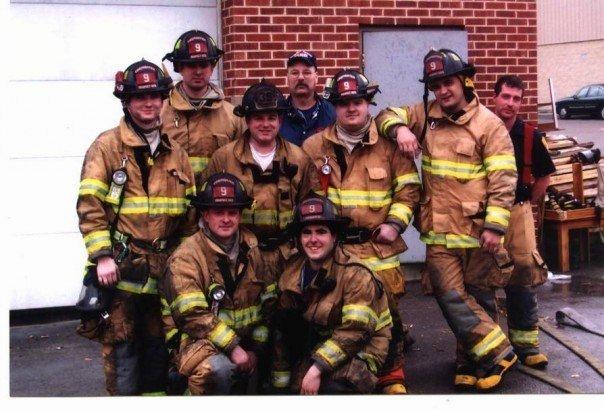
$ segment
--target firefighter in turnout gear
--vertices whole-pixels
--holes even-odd
[[[365,76],[354,70],[342,70],[333,77],[325,88],[325,98],[336,106],[336,123],[311,137],[304,143],[303,148],[311,158],[318,169],[321,191],[335,204],[342,216],[349,217],[352,221],[344,240],[346,250],[360,259],[376,273],[384,282],[394,322],[392,342],[397,346],[395,357],[384,366],[389,371],[381,377],[380,383],[386,392],[403,392],[403,328],[397,309],[396,297],[404,293],[404,278],[398,255],[408,249],[400,235],[405,230],[411,219],[413,210],[419,199],[420,179],[413,161],[396,154],[396,145],[389,140],[379,136],[374,119],[369,115],[368,108],[379,87],[370,83]]]
[[[114,95],[121,100],[125,115],[118,126],[99,135],[87,151],[82,169],[77,208],[80,228],[88,254],[87,272],[96,276],[100,286],[112,289],[112,299],[103,321],[87,320],[80,325],[77,333],[101,342],[107,391],[112,395],[165,394],[166,380],[167,352],[163,342],[160,307],[157,285],[163,273],[167,259],[182,237],[194,233],[197,227],[186,196],[195,193],[193,173],[184,150],[163,133],[159,116],[162,103],[172,86],[172,80],[154,64],[142,59],[116,74]]]
[[[344,231],[349,219],[339,217],[335,207],[327,198],[311,196],[302,201],[297,208],[291,231],[297,241],[299,253],[289,260],[279,282],[280,297],[275,320],[275,352],[271,383],[277,388],[286,389],[295,394],[367,394],[373,391],[377,382],[377,374],[386,358],[391,332],[392,321],[382,283],[366,265],[339,245],[338,240]]]
[[[254,387],[249,385],[251,374],[257,371],[259,360],[265,360],[265,348],[269,335],[269,328],[272,309],[277,299],[277,291],[274,277],[275,267],[267,264],[258,246],[258,241],[252,232],[240,226],[242,210],[253,204],[241,182],[235,176],[225,173],[218,173],[208,177],[193,204],[201,210],[203,222],[201,230],[183,242],[169,259],[164,282],[164,290],[166,301],[180,333],[180,346],[177,358],[179,372],[188,378],[188,391],[194,395],[221,394],[244,394]]]
[[[288,238],[281,234],[292,218],[294,205],[305,195],[317,187],[316,172],[312,163],[300,148],[284,140],[278,133],[282,118],[288,107],[282,94],[274,85],[263,80],[249,88],[244,94],[241,105],[235,107],[235,114],[245,118],[248,128],[243,137],[221,148],[215,152],[202,176],[202,181],[210,175],[217,172],[228,172],[239,178],[254,201],[251,209],[243,209],[242,223],[256,234],[263,249],[275,249],[283,244],[281,248],[285,253],[289,247],[284,243]]]
[[[376,119],[380,134],[396,140],[400,147],[413,157],[416,152],[418,138],[422,148],[423,189],[419,209],[415,219],[421,234],[421,240],[427,244],[427,270],[435,296],[458,341],[456,374],[454,384],[461,388],[491,389],[500,383],[503,375],[517,360],[509,341],[497,323],[494,288],[506,286],[513,266],[502,244],[509,222],[517,176],[512,143],[503,123],[479,102],[474,90],[472,78],[476,70],[450,49],[430,50],[424,59],[424,75],[421,81],[425,83],[424,103],[409,107],[385,109]],[[428,90],[433,90],[436,100],[428,103]]]
[[[203,31],[191,30],[181,35],[176,42],[173,51],[163,57],[173,63],[174,70],[182,76],[182,81],[178,82],[170,92],[169,97],[164,104],[161,115],[165,133],[186,149],[194,172],[197,178],[205,167],[213,153],[219,148],[242,135],[246,127],[244,121],[233,114],[233,107],[225,98],[223,91],[210,81],[214,68],[224,52],[216,46],[213,38]]]
[[[542,200],[550,180],[549,175],[555,172],[555,167],[543,140],[543,134],[517,116],[522,103],[524,84],[518,76],[508,75],[499,78],[494,87],[494,111],[504,123],[513,142],[518,174],[518,181],[514,203],[511,211],[510,226],[506,234],[504,244],[514,262],[514,270],[509,282],[505,288],[509,338],[522,363],[528,366],[542,369],[548,365],[547,356],[539,352],[537,304],[535,287],[544,283],[547,279],[547,268],[537,249],[534,220],[530,201],[538,202]]]

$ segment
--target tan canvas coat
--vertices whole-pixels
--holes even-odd
[[[263,235],[274,236],[281,232],[293,218],[293,207],[306,195],[318,186],[316,171],[311,161],[305,153],[298,147],[278,136],[277,141],[278,145],[272,165],[264,173],[254,160],[249,145],[249,131],[245,132],[243,137],[219,149],[212,157],[208,165],[202,174],[202,181],[217,172],[229,172],[241,180],[247,192],[254,200],[252,209],[244,209],[242,217],[242,224],[251,230],[261,239]],[[254,172],[258,177],[254,182]]]
[[[272,382],[275,387],[283,388],[288,386],[291,378],[295,391],[309,366],[313,361],[322,370],[325,378],[336,372],[341,375],[349,374],[346,369],[354,358],[363,360],[372,374],[376,373],[385,361],[391,336],[392,319],[380,280],[357,258],[351,255],[338,246],[333,256],[324,265],[322,269],[303,292],[301,288],[301,278],[305,260],[302,254],[298,254],[286,264],[284,272],[279,280],[279,289],[280,293],[278,307],[280,312],[289,311],[302,318],[305,327],[310,327],[319,337],[314,346],[301,346],[302,339],[275,336],[275,345],[274,369],[272,373]],[[291,351],[298,353],[304,352],[306,348],[310,348],[310,364],[303,357],[301,362],[294,363],[289,360]],[[282,321],[276,324],[278,333],[285,330],[279,326],[287,324]],[[321,291],[329,281],[333,283],[326,290]],[[372,383],[367,378],[365,383]],[[364,377],[360,374],[356,377]]]
[[[169,97],[164,103],[161,115],[164,132],[171,138],[179,143],[187,152],[191,165],[196,176],[204,169],[213,153],[220,147],[241,136],[247,127],[243,118],[238,117],[233,114],[233,105],[224,99],[224,94],[219,88],[211,84],[212,89],[219,94],[220,98],[205,104],[200,108],[196,108],[189,103],[179,90],[180,82],[170,92]]]
[[[217,311],[212,311],[211,289],[217,284],[227,288],[218,264],[227,262],[227,256],[203,231],[199,231],[181,244],[169,259],[162,291],[165,302],[178,329],[181,333],[181,349],[198,340],[205,340],[211,343],[216,350],[229,354],[235,346],[241,345],[246,349],[256,349],[264,345],[268,339],[270,317],[277,298],[277,292],[275,278],[275,268],[264,263],[263,253],[258,249],[256,237],[244,228],[240,230],[240,253],[236,264],[229,269],[236,285],[233,295],[228,292],[217,307]],[[167,338],[172,336],[176,330],[169,328],[165,330]],[[203,357],[195,360],[201,362]]]
[[[350,153],[338,139],[335,124],[309,138],[303,145],[303,149],[312,159],[319,173],[322,166],[326,164],[331,168],[327,197],[337,206],[341,216],[352,218],[351,227],[360,227],[372,230],[385,222],[394,223],[403,233],[413,216],[413,210],[419,200],[420,180],[415,164],[398,153],[394,143],[378,135],[377,128],[373,120],[366,138]],[[386,271],[399,267],[398,255],[408,249],[400,235],[392,244],[386,244],[370,241],[360,244],[346,245],[348,250],[381,275],[394,294],[403,292],[402,276],[392,271],[390,275]],[[344,175],[338,162],[335,150],[339,146],[344,155],[347,166]]]
[[[510,217],[510,210],[513,203],[517,176],[512,142],[504,125],[499,118],[479,102],[477,97],[464,108],[465,113],[455,120],[445,114],[436,102],[429,103],[427,131],[424,140],[420,141],[422,148],[422,169],[423,185],[418,222],[424,243],[444,245],[449,248],[472,248],[479,247],[478,239],[483,229],[487,228],[502,234],[506,232]],[[407,125],[416,136],[420,139],[425,117],[422,103],[411,107],[391,108],[382,111],[376,120],[380,134],[392,136],[397,124]]]
[[[112,256],[112,241],[117,238],[110,238],[110,226],[115,217],[118,200],[112,193],[112,177],[114,172],[123,166],[128,178],[124,190],[122,203],[116,225],[117,232],[150,245],[166,239],[190,235],[198,229],[186,195],[195,193],[193,173],[184,150],[163,133],[154,157],[148,152],[147,143],[132,130],[123,118],[118,126],[99,135],[87,151],[81,173],[81,179],[77,204],[80,230],[83,236],[90,261],[94,262],[99,256]],[[162,275],[167,255],[158,259],[148,255],[157,255],[146,247],[139,246],[135,243],[130,243],[130,254],[143,255],[134,261],[129,257],[119,266],[121,274],[126,274],[139,262],[149,265],[151,279],[158,278]],[[157,293],[156,282],[150,281],[144,285],[132,283],[122,278],[116,288],[137,293]],[[149,175],[147,192],[143,186],[141,172],[135,158],[134,149],[145,150],[144,157],[149,165]]]

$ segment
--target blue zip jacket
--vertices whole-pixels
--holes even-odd
[[[283,122],[279,132],[286,140],[300,147],[305,139],[329,126],[335,122],[336,118],[335,109],[332,104],[315,93],[316,102],[311,119],[307,122],[303,114],[293,106],[291,96],[287,97],[287,102],[290,107],[289,111],[285,114]]]

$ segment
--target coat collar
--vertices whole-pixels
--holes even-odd
[[[183,94],[179,91],[182,83],[182,81],[180,81],[170,90],[168,99],[169,103],[175,110],[180,111],[198,111],[199,109],[190,104]],[[209,82],[209,87],[213,90],[219,95],[219,99],[212,100],[212,104],[206,104],[200,109],[218,109],[223,106],[223,101],[225,97],[223,92],[220,88],[213,84]]]
[[[241,163],[250,165],[255,163],[249,144],[250,135],[249,130],[246,130],[241,138],[237,139],[234,145],[233,150],[234,155]],[[291,155],[290,149],[286,142],[281,135],[277,135],[276,139],[277,141],[277,147],[273,161],[281,162],[282,159],[292,156]]]
[[[373,117],[368,132],[361,142],[361,146],[373,145],[378,142],[379,136],[375,120]],[[334,123],[323,131],[324,138],[333,143],[338,145],[345,146],[337,137],[336,124]]]
[[[126,121],[125,116],[120,119],[119,130],[120,137],[122,144],[134,148],[141,147],[145,147],[148,145],[132,128]],[[173,149],[170,141],[167,135],[163,133],[160,127],[160,142],[158,150],[165,150],[169,151]]]
[[[438,120],[444,120],[459,125],[463,125],[470,121],[477,113],[479,108],[479,103],[478,96],[474,93],[474,98],[464,109],[464,114],[454,120],[447,113],[443,111],[441,107],[436,101],[432,101],[429,105],[428,117]]]

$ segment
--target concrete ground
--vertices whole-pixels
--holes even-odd
[[[14,397],[54,397],[105,396],[100,345],[77,336],[74,331],[77,321],[64,321],[40,325],[16,326],[10,328],[10,395]],[[409,392],[413,394],[455,394],[452,384],[455,341],[434,299],[422,295],[418,282],[410,282],[407,296],[402,298],[400,307],[404,320],[412,325],[412,334],[416,340],[407,356],[406,372]],[[604,381],[596,372],[567,349],[545,334],[540,335],[542,349],[550,358],[549,373],[561,378],[586,393],[604,393]],[[540,314],[548,323],[554,324],[555,311],[569,305],[604,329],[603,298],[567,292],[563,293],[553,292],[551,284],[546,284],[539,289]],[[495,393],[502,394],[555,394],[561,392],[514,369]],[[604,339],[577,329],[564,327],[559,330],[600,359],[604,361]]]

